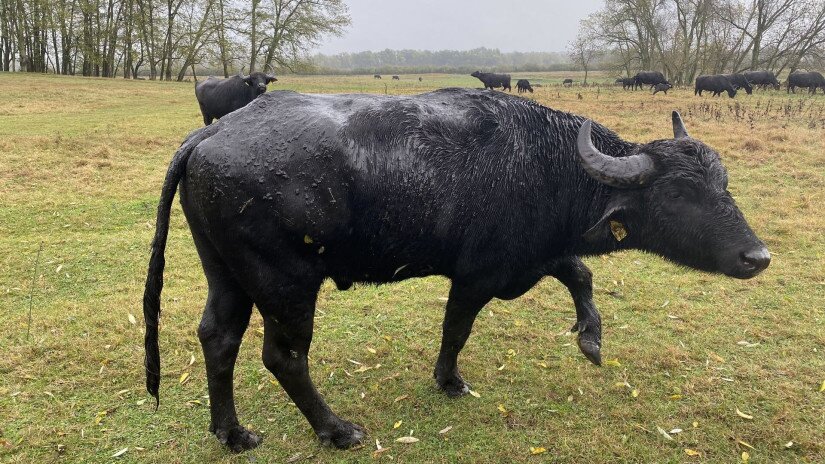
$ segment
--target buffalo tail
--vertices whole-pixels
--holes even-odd
[[[160,311],[160,296],[163,285],[163,272],[165,264],[164,253],[167,240],[171,207],[179,182],[183,178],[188,160],[195,147],[203,140],[216,131],[216,124],[199,130],[190,134],[175,154],[170,163],[162,189],[157,211],[156,228],[152,246],[143,300],[143,311],[146,331],[145,336],[145,360],[146,382],[147,391],[156,398],[156,409],[159,405],[160,357],[158,339],[158,326]]]

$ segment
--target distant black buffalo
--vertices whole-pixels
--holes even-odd
[[[374,79],[382,79],[382,76],[379,74],[374,74]]]
[[[601,319],[594,301],[592,274],[581,258],[630,249],[646,251],[695,269],[748,280],[769,267],[770,253],[749,226],[728,190],[728,175],[716,150],[689,135],[678,113],[672,115],[673,137],[644,143],[628,142],[598,123],[499,92],[462,89],[448,89],[412,96],[302,94],[271,91],[219,123],[192,132],[171,160],[161,192],[143,302],[146,387],[157,398],[160,380],[159,322],[165,251],[174,197],[179,186],[180,202],[208,283],[208,295],[197,333],[204,355],[212,431],[222,444],[237,452],[258,446],[261,439],[237,418],[232,370],[254,306],[263,318],[262,360],[322,442],[345,449],[365,440],[364,429],[336,415],[315,387],[308,368],[322,363],[308,361],[319,291],[330,278],[340,290],[357,282],[377,284],[435,275],[451,279],[434,375],[437,387],[452,397],[470,393],[457,362],[479,312],[494,298],[509,300],[522,296],[545,277],[555,277],[568,289],[575,307],[579,349],[594,363],[601,363]],[[423,312],[404,329],[412,337],[431,338]],[[536,340],[551,328],[525,328]],[[658,271],[640,281],[668,282]],[[567,375],[588,378],[583,369],[571,369]],[[400,336],[396,344],[418,343]],[[191,324],[180,319],[168,321],[178,326]],[[546,293],[533,293],[533,298],[550,299]],[[173,264],[178,272],[189,262]],[[426,354],[417,352],[417,366]],[[482,368],[470,371],[481,378]],[[243,371],[258,374],[245,364]],[[337,353],[336,362],[349,354]],[[552,299],[543,306],[558,306]]]
[[[400,80],[400,77],[397,75],[393,75],[392,78],[392,80]]]
[[[240,73],[227,79],[221,79],[211,76],[207,79],[195,85],[195,92],[205,125],[210,125],[214,119],[218,119],[248,104],[257,97],[266,92],[267,84],[278,80],[274,75],[261,72],[253,72],[248,76],[244,76]]]
[[[724,75],[708,75],[697,77],[695,83],[695,90],[694,94],[701,96],[703,91],[712,91],[714,96],[719,96],[723,91],[727,91],[729,98],[734,98],[737,92],[729,78]]]
[[[517,81],[517,92],[520,93],[528,91],[533,94],[533,89],[528,80],[524,79],[521,79]]]
[[[670,84],[670,82],[666,80],[664,76],[661,72],[657,71],[640,71],[633,77],[634,81],[634,88],[642,88],[643,85],[649,85],[651,89],[658,84]]]
[[[569,78],[563,80],[562,85],[567,87],[571,87],[573,83],[573,80]]]
[[[508,74],[503,74],[485,73],[478,71],[474,71],[471,76],[480,79],[486,88],[492,89],[502,87],[502,91],[506,90],[511,92],[511,76]]]
[[[420,76],[418,79],[419,82],[422,82],[423,80],[422,76],[421,78]]]
[[[780,90],[780,85],[775,75],[769,71],[745,71],[743,74],[748,81],[754,86],[759,86],[764,89],[770,86],[776,90]]]
[[[633,89],[635,86],[635,78],[631,77],[627,78],[620,78],[616,79],[615,83],[617,84],[621,84],[624,90],[627,90],[628,88]]]
[[[788,76],[787,87],[788,93],[795,92],[795,87],[808,88],[810,93],[815,94],[817,89],[818,88],[822,88],[825,94],[825,78],[820,72],[794,72]]]
[[[743,73],[736,73],[732,74],[726,74],[725,76],[728,78],[735,89],[744,89],[748,95],[751,95],[753,89],[751,84],[747,78]]]
[[[652,93],[654,95],[659,92],[663,92],[667,95],[667,91],[673,87],[672,84],[666,83],[659,83],[661,84],[656,84],[653,89],[654,89]]]

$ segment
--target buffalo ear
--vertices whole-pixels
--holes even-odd
[[[618,205],[607,210],[603,216],[589,229],[583,234],[583,238],[588,242],[595,243],[609,240],[611,235],[611,223],[618,223],[621,227],[625,228],[626,235],[626,226],[624,220],[626,209],[623,205]]]
[[[608,204],[602,217],[582,235],[587,242],[594,243],[607,241],[618,242],[623,240],[633,232],[629,230],[628,223],[634,214],[635,208],[632,206],[633,202],[632,198],[627,198],[623,196],[621,197],[612,199]]]

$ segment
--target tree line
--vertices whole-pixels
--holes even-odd
[[[486,71],[542,71],[567,70],[571,68],[570,61],[565,54],[556,52],[502,52],[498,49],[481,47],[469,50],[440,50],[436,51],[407,49],[399,50],[366,51],[354,53],[343,53],[332,55],[317,54],[311,58],[317,73],[347,73],[360,74],[383,73],[425,73],[430,72],[453,73],[467,73],[480,69]]]
[[[570,46],[570,57],[586,71],[593,60],[610,52],[600,65],[631,77],[637,70],[659,70],[676,83],[690,83],[699,75],[739,72],[746,70],[770,70],[778,75],[801,69],[825,69],[825,0],[606,0],[603,8],[582,21],[578,37]]]
[[[198,66],[227,76],[243,68],[249,71],[267,68],[294,69],[305,63],[309,52],[323,36],[339,34],[351,23],[344,0],[0,0],[0,71],[46,72],[85,76],[134,78],[138,76],[164,80],[182,80],[187,72]]]

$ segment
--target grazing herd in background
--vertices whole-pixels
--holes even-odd
[[[243,70],[238,75],[225,79],[219,79],[212,76],[201,82],[195,81],[195,92],[205,125],[210,125],[212,121],[243,107],[265,92],[269,83],[277,81],[275,75],[262,72],[253,72],[244,77]],[[776,76],[769,71],[746,71],[741,73],[706,75],[698,76],[695,81],[694,95],[702,96],[704,92],[711,92],[712,96],[719,96],[724,92],[733,99],[741,88],[750,96],[755,88],[780,90],[781,86]],[[673,86],[660,71],[640,71],[632,77],[615,79],[615,85],[621,85],[624,90],[637,90],[648,86],[654,95],[660,92],[666,94]],[[796,88],[808,89],[809,93],[814,94],[821,88],[825,95],[825,78],[820,72],[795,72],[788,75],[787,84],[787,93],[796,93]],[[476,71],[470,75],[482,81],[485,89],[491,90],[500,88],[504,91],[511,91],[511,78],[509,74],[488,73]],[[516,83],[517,93],[534,92],[533,87],[527,79],[519,79]],[[572,87],[574,80],[567,78],[562,81],[563,87]],[[401,81],[400,75],[392,75],[390,79]],[[381,74],[374,74],[373,79],[382,79]],[[417,77],[419,82],[423,82],[423,77]],[[579,100],[583,97],[578,93]]]

